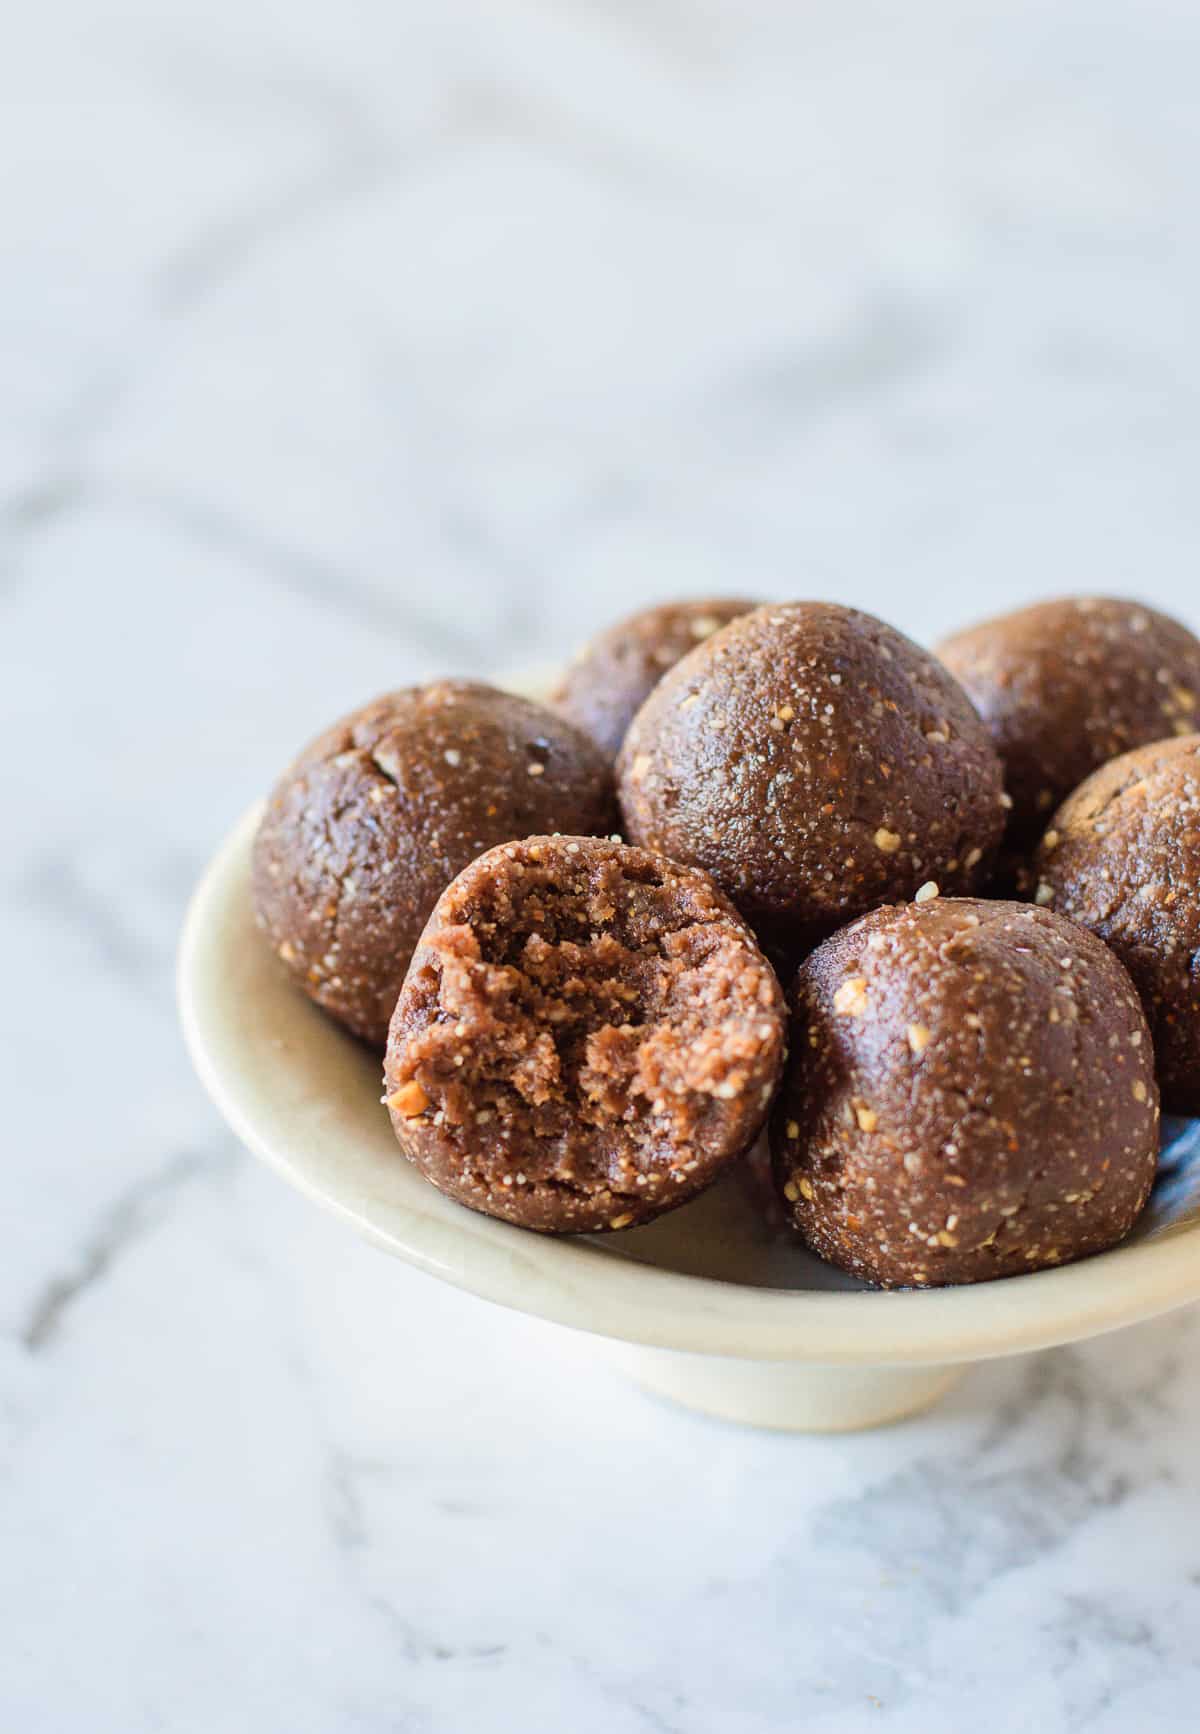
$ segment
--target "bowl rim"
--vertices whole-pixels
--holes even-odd
[[[498,1304],[603,1337],[665,1349],[758,1360],[825,1364],[917,1365],[989,1358],[1054,1346],[1146,1320],[1200,1297],[1200,1221],[1071,1264],[1003,1280],[954,1288],[836,1293],[799,1289],[760,1288],[666,1269],[611,1253],[587,1238],[542,1236],[470,1211],[437,1193],[396,1151],[396,1160],[414,1183],[407,1198],[382,1201],[330,1151],[328,1117],[295,1115],[282,1091],[283,1082],[246,1063],[246,1006],[236,992],[250,910],[249,858],[263,803],[256,803],[237,823],[208,865],[190,901],[179,945],[177,987],[183,1033],[197,1074],[221,1114],[247,1148],[310,1198],[384,1249],[415,1267]],[[262,958],[277,979],[277,1010],[305,1019],[334,1045],[346,1040],[287,980],[263,947]]]

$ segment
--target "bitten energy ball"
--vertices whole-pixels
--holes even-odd
[[[1072,598],[1042,603],[984,623],[945,640],[937,652],[965,688],[989,728],[1005,766],[1007,790],[1013,804],[1008,841],[1018,849],[1034,844],[1060,802],[1098,766],[1134,747],[1200,727],[1200,640],[1177,621],[1135,602],[1104,598]]]
[[[709,871],[747,917],[776,941],[822,932],[886,900],[909,897],[930,880],[944,892],[971,890],[984,883],[1004,824],[1001,767],[984,728],[959,687],[936,660],[874,617],[832,603],[767,606],[735,621],[679,662],[652,693],[628,732],[618,763],[619,792],[627,833],[634,842]]]
[[[392,1019],[386,1062],[387,1105],[404,1151],[438,1188],[469,1207],[542,1232],[622,1229],[683,1203],[749,1147],[763,1125],[783,1061],[785,1017],[779,985],[742,920],[705,875],[619,843],[589,838],[542,837],[496,848],[467,868],[442,896],[421,941]]]
[[[1147,1201],[1155,1174],[1159,1115],[1149,1032],[1133,983],[1111,952],[1093,935],[1044,909],[1016,903],[939,899],[876,911],[834,936],[806,960],[797,977],[791,1063],[771,1127],[776,1181],[796,1227],[818,1255],[870,1282],[889,1287],[969,1283],[1064,1263],[1108,1248],[1127,1235]]]
[[[1038,900],[1092,930],[1111,947],[1126,966],[1140,992],[1153,1034],[1164,1106],[1177,1114],[1200,1115],[1200,734],[1146,746],[1105,765],[1072,794],[1053,819],[1037,858]]]
[[[633,717],[666,672],[691,650],[733,619],[752,610],[757,604],[743,600],[723,599],[666,604],[648,609],[623,620],[593,640],[570,667],[553,698],[557,708],[586,731],[611,758],[615,758]]]
[[[539,831],[607,831],[616,823],[609,767],[591,741],[558,715],[524,699],[475,683],[445,681],[386,695],[340,722],[312,743],[284,775],[270,798],[254,847],[253,884],[257,920],[282,960],[310,996],[357,1034],[381,1047],[413,949],[439,894],[467,863],[497,842]]]

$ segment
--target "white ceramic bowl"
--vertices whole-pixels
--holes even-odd
[[[462,1289],[589,1334],[597,1350],[619,1360],[638,1383],[700,1410],[760,1426],[828,1430],[860,1428],[899,1418],[934,1402],[976,1359],[1012,1355],[1091,1336],[1160,1314],[1200,1296],[1200,1122],[1185,1130],[1136,1236],[1116,1250],[1081,1263],[1009,1280],[955,1289],[891,1293],[864,1290],[796,1248],[768,1237],[739,1177],[728,1178],[696,1201],[640,1229],[593,1238],[542,1237],[468,1211],[440,1195],[399,1153],[381,1097],[380,1066],[292,987],[252,923],[249,864],[258,811],[248,813],[214,859],[194,897],[181,942],[179,989],[184,1029],[197,1070],[219,1109],[245,1144],[304,1192],[386,1250]]]

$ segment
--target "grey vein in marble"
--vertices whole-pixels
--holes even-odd
[[[137,1181],[116,1198],[80,1248],[71,1269],[50,1277],[34,1300],[20,1334],[24,1346],[35,1355],[46,1350],[61,1331],[72,1308],[96,1285],[104,1281],[131,1244],[153,1230],[180,1190],[198,1178],[229,1167],[234,1154],[225,1143],[219,1150],[184,1151],[168,1159],[161,1168]]]

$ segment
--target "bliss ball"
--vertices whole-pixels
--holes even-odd
[[[617,623],[588,644],[567,671],[552,700],[557,709],[586,731],[611,759],[616,756],[633,717],[665,673],[690,651],[732,620],[757,606],[746,600],[720,599],[666,604],[649,608]]]
[[[1028,854],[1060,803],[1097,767],[1132,748],[1200,727],[1200,641],[1181,623],[1133,601],[1087,597],[1050,601],[991,620],[948,638],[937,652],[968,693],[990,731],[1005,767],[1007,791],[1013,803],[1007,842]]]
[[[1038,900],[1091,930],[1107,943],[1126,966],[1140,992],[1153,1035],[1164,1107],[1179,1114],[1200,1115],[1200,734],[1144,746],[1105,765],[1082,784],[1055,814],[1037,857]]]
[[[818,1256],[884,1288],[974,1283],[1064,1263],[1110,1248],[1128,1234],[1150,1196],[1159,1145],[1159,1107],[1148,1028],[1134,984],[1112,953],[1089,932],[1052,913],[1028,904],[935,898],[921,904],[879,909],[833,936],[804,962],[795,981],[791,1060],[771,1128],[776,1183],[795,1227]]]
[[[471,1208],[544,1233],[628,1228],[685,1202],[751,1146],[765,1122],[783,1061],[786,1021],[781,989],[744,922],[707,876],[609,839],[536,837],[494,849],[467,868],[443,894],[420,941],[392,1019],[385,1068],[387,1106],[404,1152],[440,1190]]]
[[[440,893],[460,870],[489,847],[517,836],[556,830],[582,833],[611,830],[615,817],[609,766],[585,734],[545,707],[481,684],[442,681],[386,695],[344,719],[315,740],[288,769],[269,798],[253,849],[253,893],[258,924],[305,992],[357,1035],[381,1047],[414,947]]]
[[[626,832],[633,842],[709,871],[744,914],[782,953],[797,936],[819,935],[884,901],[907,898],[931,880],[944,892],[973,890],[985,881],[1005,820],[1000,764],[986,732],[961,689],[938,662],[896,631],[865,613],[825,602],[767,606],[735,620],[678,663],[654,690],[629,729],[616,769]]]

